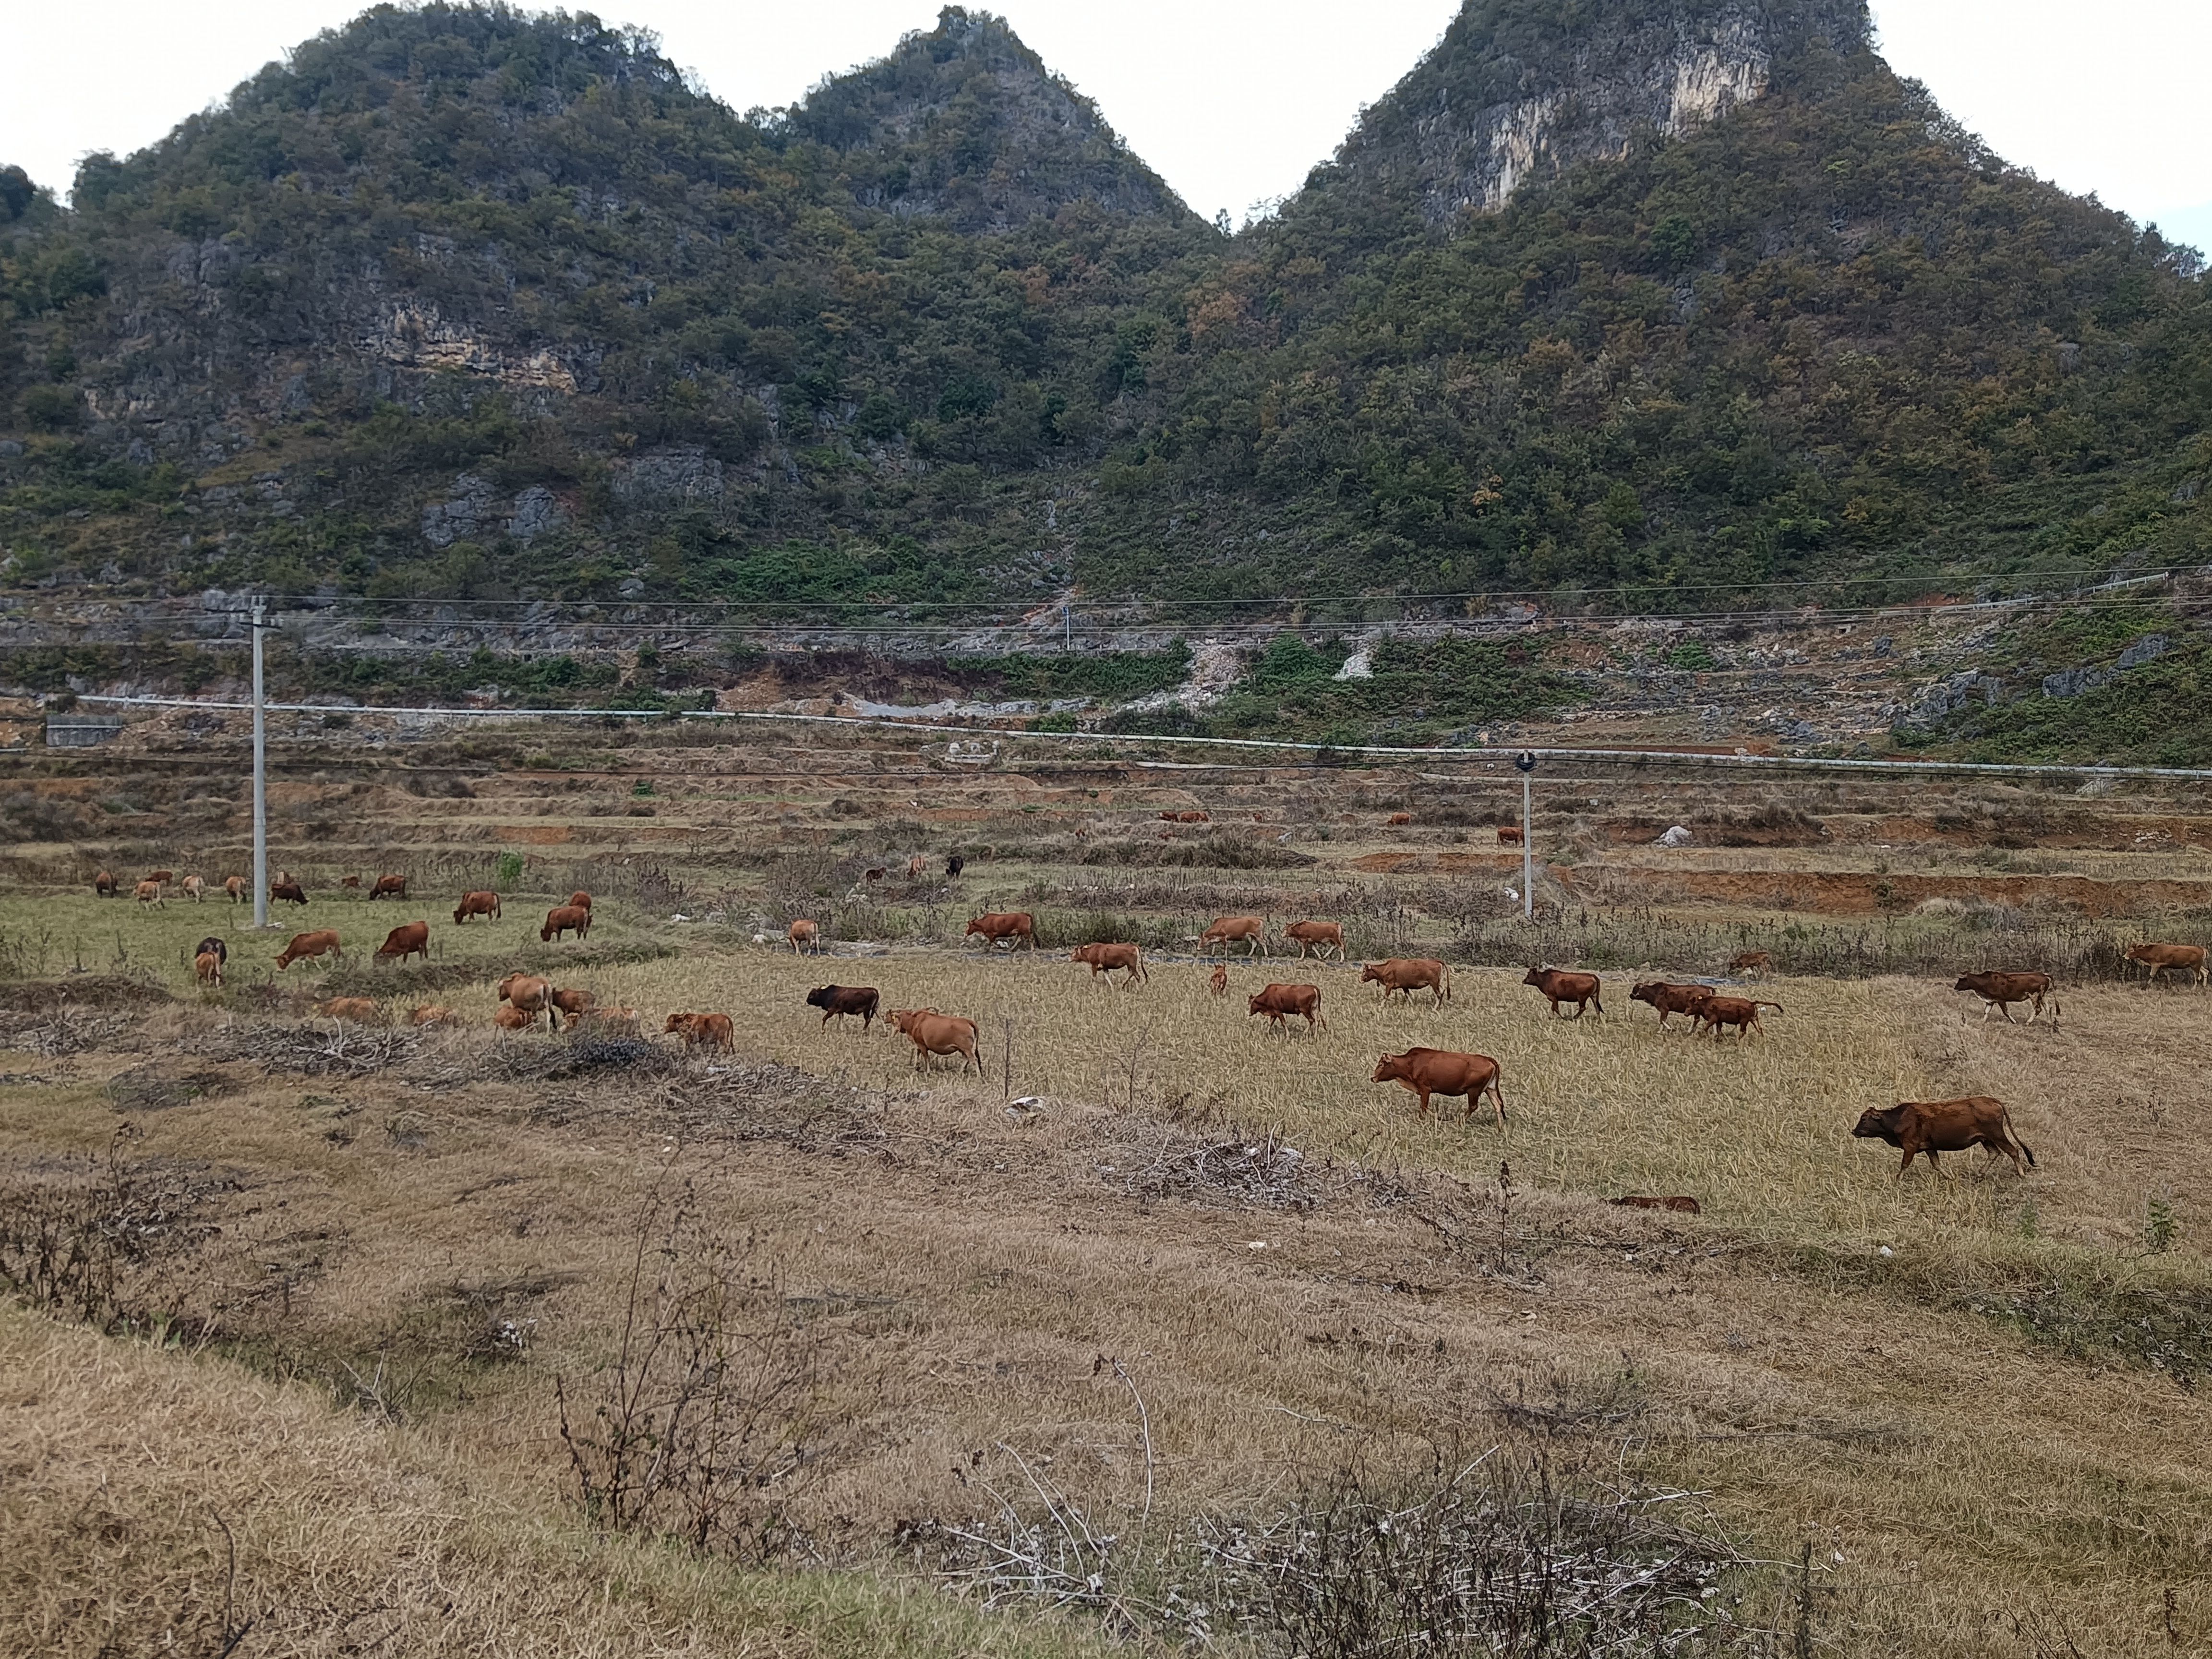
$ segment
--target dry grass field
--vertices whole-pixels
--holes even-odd
[[[0,1649],[44,1653],[1068,1653],[1199,1645],[1256,1653],[1382,1651],[1296,1617],[1224,1540],[1341,1513],[1347,1480],[1421,1520],[1455,1470],[1490,1541],[1434,1534],[1462,1553],[1525,1547],[1626,1607],[1554,1626],[1561,1650],[2011,1656],[2212,1654],[2212,1434],[2208,995],[2095,979],[2065,986],[2058,1028],[1986,1023],[1938,977],[1777,975],[1750,993],[1784,1006],[1747,1041],[1664,1034],[1608,966],[1603,1016],[1556,1021],[1516,971],[1459,962],[1449,1004],[1387,1005],[1352,965],[1231,960],[1224,998],[1184,951],[1156,951],[1148,984],[1112,990],[1055,950],[998,957],[941,942],[972,912],[1014,899],[1079,924],[1103,884],[1079,847],[1036,843],[860,903],[814,830],[854,836],[852,864],[944,842],[867,817],[807,817],[747,855],[688,854],[659,888],[610,864],[589,942],[541,945],[535,924],[580,866],[536,866],[500,924],[454,928],[443,887],[403,906],[330,897],[323,880],[301,926],[337,926],[352,962],[283,973],[228,906],[139,906],[29,882],[0,903],[0,1258],[19,1303],[0,1322]],[[1123,911],[1171,945],[1209,897],[1257,890],[1279,923],[1313,894],[1354,892],[1370,933],[1448,951],[1463,921],[1355,869],[1375,838],[1339,835],[1297,868],[1123,874]],[[491,1030],[496,977],[520,965],[643,1011],[730,1013],[735,1054]],[[1986,1091],[2006,1099],[2039,1165],[2027,1181],[1972,1152],[1895,1181],[1896,1153],[1848,1133],[1865,1105]],[[805,992],[836,981],[978,1021],[983,1076],[854,1022],[824,1030]],[[1504,1127],[1368,1080],[1378,1054],[1418,1043],[1495,1055],[1511,1119]],[[1327,1029],[1272,1033],[1243,1000],[1271,978],[1318,984]],[[1308,1561],[1337,1608],[1405,1589],[1348,1544]],[[804,904],[838,917],[839,952],[806,959],[752,941]],[[1694,908],[1598,918],[1622,951],[1718,925]],[[370,968],[384,929],[424,916],[439,946],[428,967]],[[711,1418],[715,1468],[684,1462],[695,1431],[640,1409],[650,1395]],[[376,995],[391,1024],[342,1027],[308,1009],[325,992]],[[196,988],[186,952],[204,932],[233,945],[226,990]],[[1613,1206],[1620,1194],[1694,1196],[1698,1216]],[[975,833],[1009,842],[1034,828],[1000,801]],[[456,1010],[452,1030],[407,1028],[418,1001]],[[934,811],[928,781],[896,785],[905,814]],[[2200,878],[2184,852],[2140,879]],[[1537,1652],[1492,1630],[1466,1650]],[[1820,919],[1755,912],[1741,924],[1781,929]]]

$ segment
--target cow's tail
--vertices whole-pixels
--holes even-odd
[[[1770,1008],[1778,1012],[1785,1012],[1783,1006],[1778,1002],[1760,1000],[1754,1000],[1754,1008]]]
[[[1451,995],[1450,975],[1449,963],[1440,963],[1440,1000],[1450,1000]]]
[[[2020,1148],[2031,1169],[2037,1167],[2037,1160],[2032,1149],[2014,1127],[2010,1120],[2008,1108],[2001,1109],[2001,1120],[2007,1132]]]

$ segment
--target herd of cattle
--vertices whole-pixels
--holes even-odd
[[[2007,1156],[2024,1177],[2035,1156],[2012,1130],[2005,1104],[1985,1096],[1906,1103],[1865,1111],[1852,1133],[1881,1140],[1904,1152],[1899,1176],[1922,1154],[1938,1170],[1938,1153],[1983,1146],[1990,1157]],[[1471,1120],[1486,1095],[1501,1127],[1508,1121],[1498,1060],[1487,1055],[1419,1047],[1380,1057],[1370,1081],[1397,1084],[1414,1095],[1425,1115],[1435,1097],[1463,1099]],[[612,1035],[641,1035],[638,1010],[599,1004],[592,992],[560,988],[544,976],[514,972],[500,981],[495,1024],[503,1030],[527,1030],[543,1016],[550,1030],[585,1029]],[[1662,1033],[1677,1015],[1689,1021],[1691,1036],[1763,1032],[1759,1010],[1784,1011],[1779,1002],[1726,994],[1707,983],[1651,981],[1634,983],[1629,997],[1656,1010]],[[975,1019],[922,1009],[888,1011],[881,1017],[913,1043],[915,1066],[932,1056],[956,1057],[982,1073]],[[1982,1000],[1986,1018],[2026,1004],[2031,1025],[2048,1011],[2054,1029],[2062,1012],[2051,976],[2039,972],[1993,971],[1961,975],[1953,989]],[[1453,1000],[1449,964],[1429,957],[1363,963],[1358,983],[1378,985],[1384,1000],[1426,990],[1437,1008]],[[1248,997],[1248,1018],[1265,1016],[1271,1030],[1287,1034],[1287,1021],[1303,1018],[1308,1032],[1327,1029],[1318,984],[1272,981]],[[1547,1000],[1553,1018],[1604,1012],[1598,974],[1535,966],[1522,981]],[[1098,941],[1076,947],[1070,960],[1125,990],[1151,979],[1138,944]],[[2178,974],[2197,987],[2210,980],[2203,946],[2148,943],[2127,947],[2126,958],[2146,966],[2152,980]],[[1036,948],[1036,921],[1030,912],[992,912],[971,919],[962,939],[982,939],[987,950]],[[812,989],[805,1000],[829,1023],[858,1016],[866,1031],[882,1012],[876,988],[830,985]],[[691,1048],[733,1051],[734,1024],[725,1013],[684,1011],[668,1015],[661,1030]],[[1273,955],[1261,916],[1219,917],[1199,936],[1201,956],[1243,945],[1247,959]],[[1298,960],[1347,959],[1342,924],[1309,919],[1287,925],[1280,942]],[[581,890],[549,910],[538,936],[544,942],[590,935],[592,896]],[[337,929],[296,933],[274,959],[280,972],[296,961],[344,957]],[[429,923],[419,920],[392,929],[374,959],[398,964],[429,954]],[[201,985],[219,988],[228,954],[224,940],[210,935],[195,948],[195,974]],[[501,918],[501,896],[489,890],[464,893],[453,912],[454,925]],[[373,998],[330,998],[315,1011],[337,1020],[374,1021],[379,1012]],[[135,884],[138,902],[161,907],[175,872],[160,869]],[[786,938],[793,952],[821,949],[820,925],[804,917],[790,923]],[[408,878],[392,873],[374,878],[368,897],[405,899]],[[1761,975],[1773,966],[1767,952],[1749,951],[1728,963],[1731,975]],[[414,1008],[410,1022],[421,1027],[455,1024],[453,1010],[428,1003]],[[288,872],[276,873],[270,896],[306,905],[307,895]],[[119,895],[122,884],[103,869],[94,884],[101,897]],[[1214,966],[1209,989],[1224,997],[1229,983],[1225,960]],[[186,897],[201,900],[208,884],[189,874],[178,885]],[[244,902],[248,889],[242,877],[222,883],[232,902]]]

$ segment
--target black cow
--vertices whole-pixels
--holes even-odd
[[[869,1028],[878,1011],[879,997],[876,988],[850,988],[830,985],[811,990],[805,1000],[808,1006],[823,1010],[823,1024],[826,1025],[831,1018],[855,1013],[863,1018],[864,1030]]]

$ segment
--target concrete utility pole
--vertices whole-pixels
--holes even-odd
[[[1064,629],[1063,647],[1064,653],[1072,650],[1072,606],[1063,604],[1063,625]]]
[[[1536,758],[1530,751],[1521,751],[1514,763],[1522,774],[1523,781],[1523,799],[1522,821],[1523,861],[1522,896],[1525,921],[1533,921],[1533,844],[1531,801],[1531,779]]]
[[[253,778],[253,842],[254,926],[258,930],[268,927],[269,889],[265,777],[265,719],[263,649],[265,601],[258,595],[253,600],[252,616]]]

